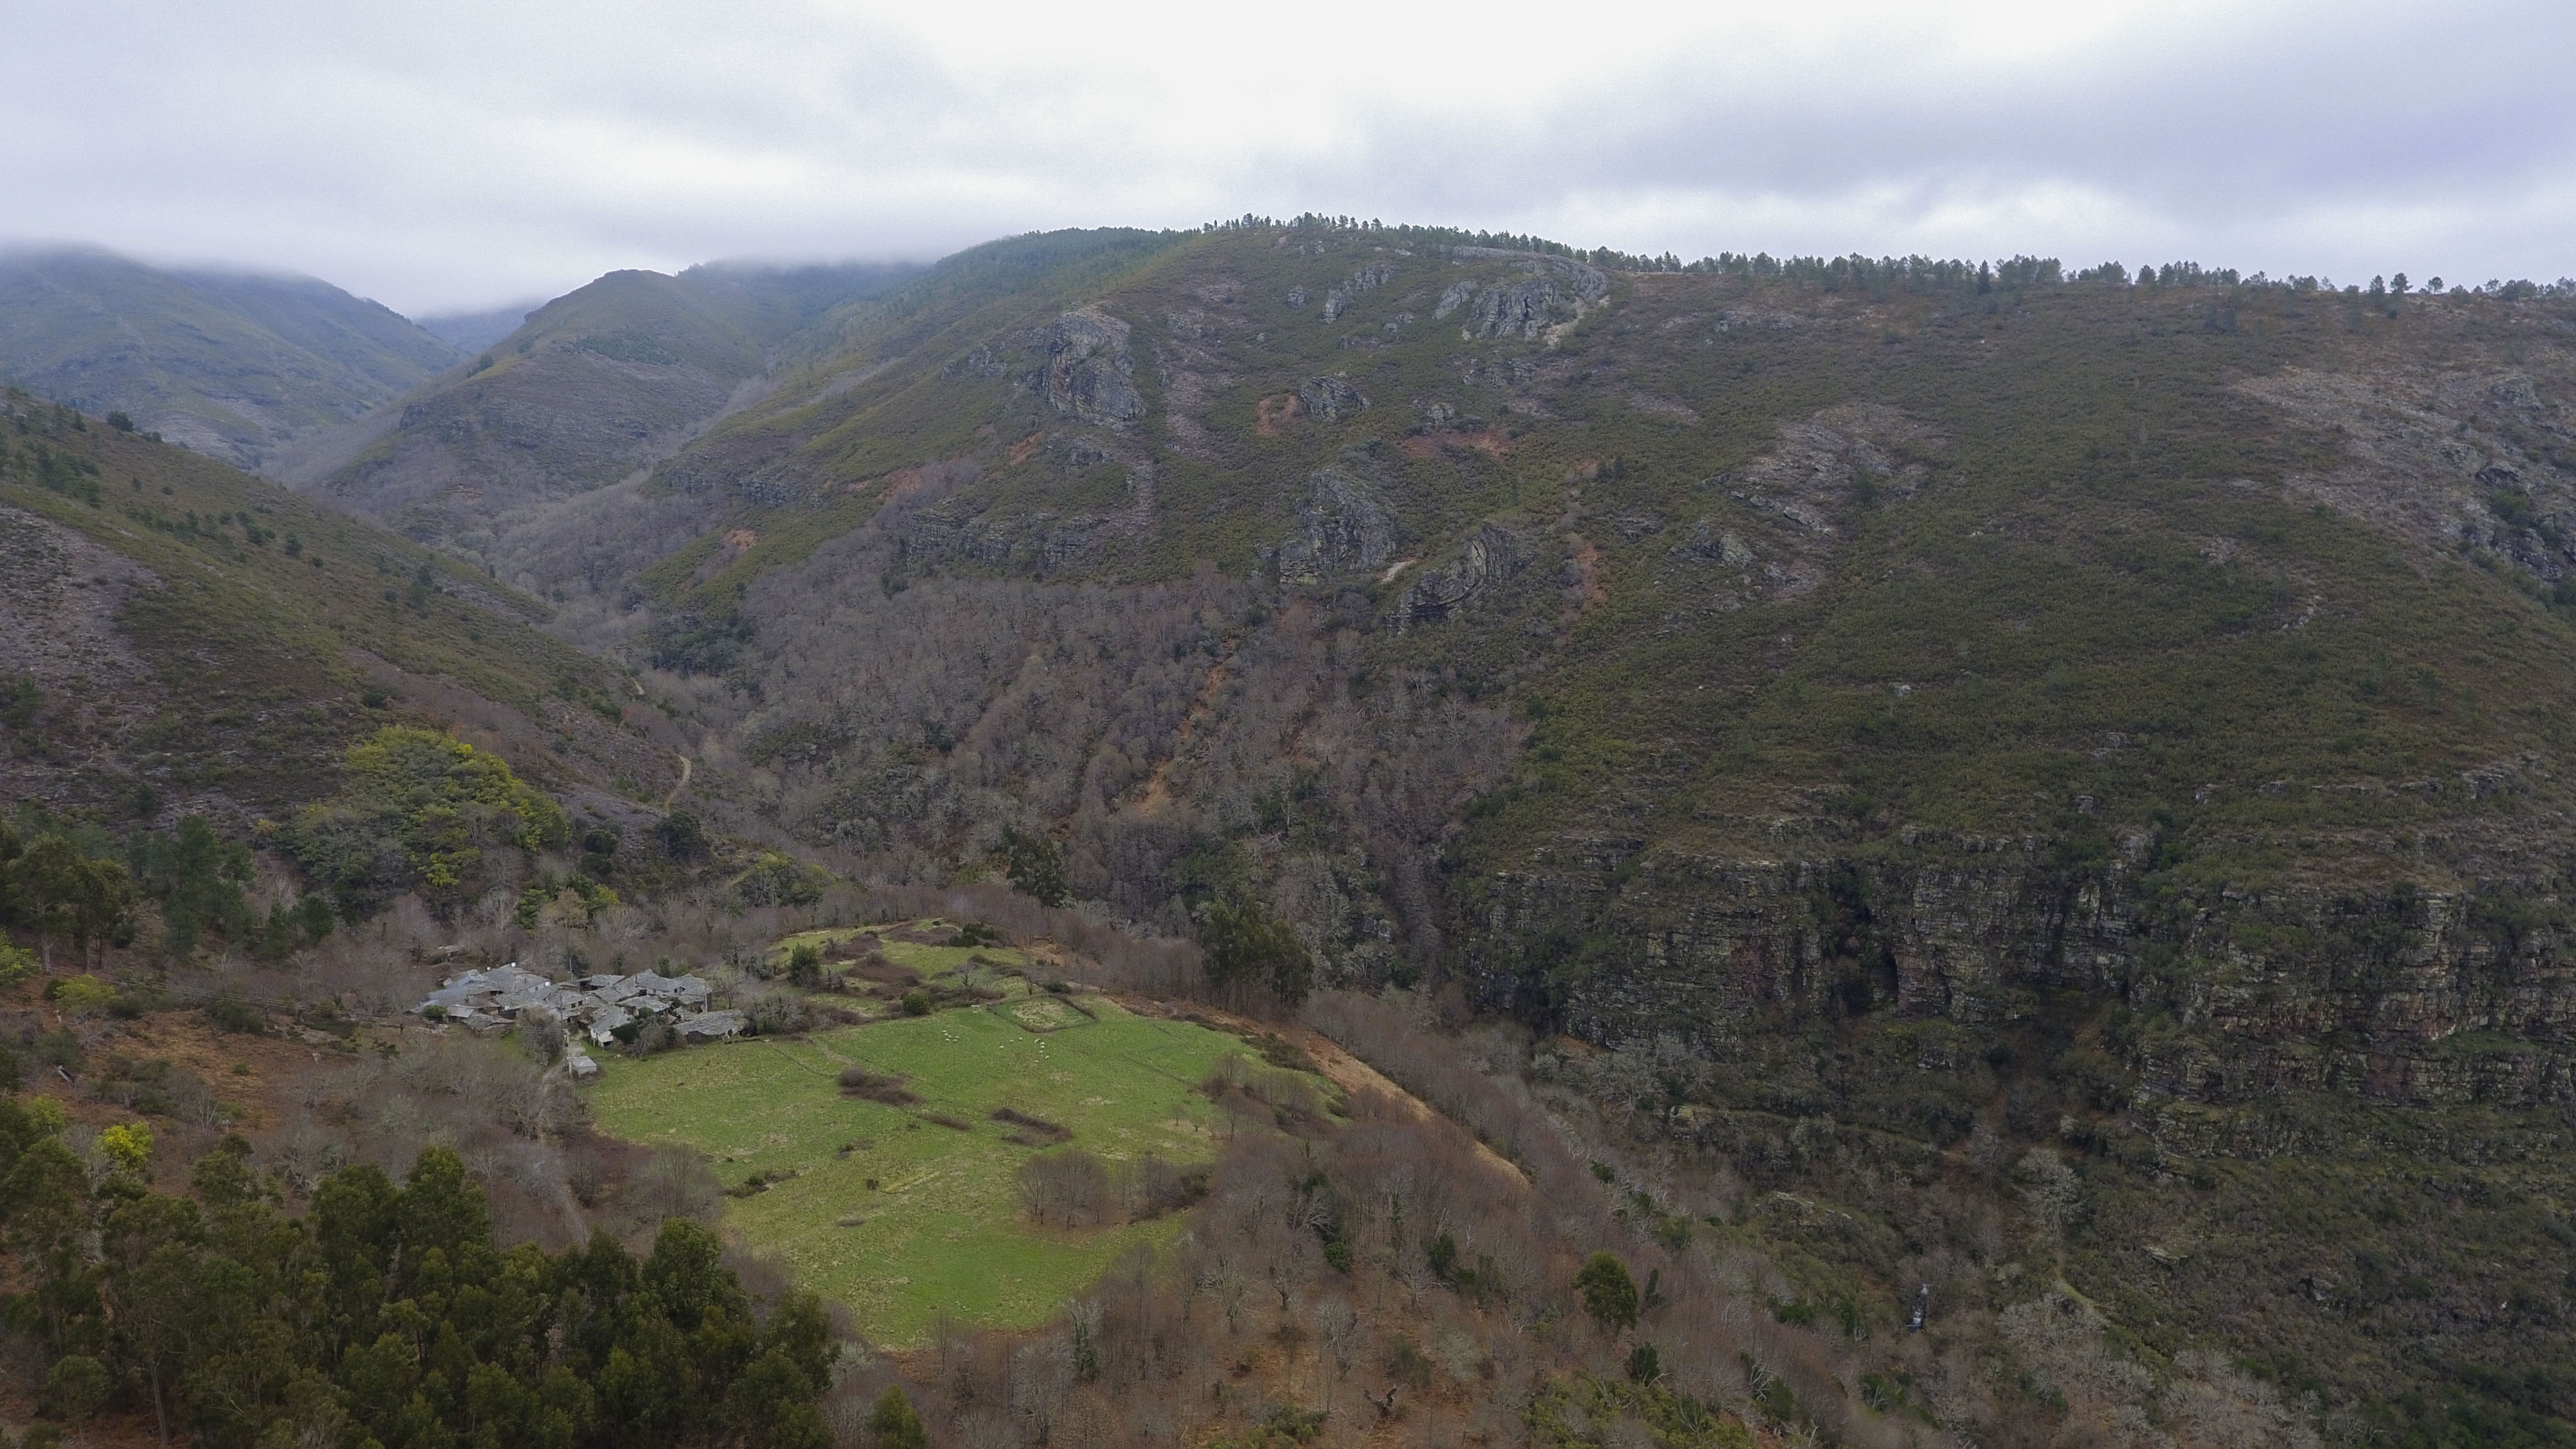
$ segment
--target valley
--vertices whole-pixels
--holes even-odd
[[[2349,289],[2207,269],[1724,255],[1690,263],[1438,228],[1250,217],[1193,230],[1031,233],[915,267],[618,272],[527,313],[517,330],[257,453],[14,391],[0,447],[0,765],[14,812],[0,871],[20,972],[5,1005],[25,1096],[8,1161],[74,1161],[84,1207],[14,1249],[32,1354],[23,1413],[65,1418],[54,1363],[119,1364],[91,1411],[114,1434],[152,1423],[149,1353],[65,1248],[135,1202],[220,1204],[179,1167],[238,1155],[287,1241],[392,1181],[470,1181],[489,1251],[550,1289],[717,1253],[742,1305],[671,1329],[779,1354],[777,1413],[711,1388],[741,1442],[868,1445],[889,1388],[947,1445],[2555,1444],[2576,1441],[2576,1037],[2566,900],[2576,635],[2576,306],[2561,288]],[[331,1297],[341,1328],[277,1330],[309,1392],[187,1398],[195,1435],[474,1433],[466,1357],[388,1398],[342,1367],[409,1318]],[[557,982],[650,969],[709,981],[744,1037],[690,1046],[656,1023],[626,1028],[575,1081],[559,1025],[525,1010],[489,1031],[412,1010],[441,979],[508,962]],[[238,1103],[203,1065],[149,1067],[143,1035],[182,1029],[308,1049],[311,1080]],[[575,1443],[617,1419],[516,1377]],[[128,1120],[161,1132],[140,1169],[103,1144]],[[208,1262],[270,1262],[221,1234],[188,1239]],[[404,1279],[424,1323],[462,1300]]]

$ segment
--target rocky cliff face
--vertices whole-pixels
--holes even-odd
[[[2194,900],[2132,858],[2069,870],[2036,841],[1925,842],[1905,861],[1758,861],[1661,853],[1633,859],[1618,841],[1552,848],[1543,868],[1500,875],[1483,888],[1476,976],[1489,1006],[1553,1009],[1577,1036],[1624,1047],[1679,1036],[1719,1061],[1763,1057],[1782,1023],[1831,1020],[1940,1021],[1989,1037],[2064,1007],[2059,993],[2117,1005],[2152,1021],[2126,1058],[2146,1094],[2233,1105],[2288,1091],[2329,1091],[2389,1104],[2553,1105],[2576,1101],[2576,972],[2563,957],[2566,923],[2554,880],[2489,882],[2470,892],[2360,891],[2301,885]],[[1579,942],[1567,923],[1589,924]]]
[[[1604,302],[1609,294],[1609,278],[1597,268],[1564,257],[1533,257],[1493,249],[1465,247],[1452,253],[1461,259],[1522,261],[1527,278],[1509,283],[1456,283],[1444,291],[1433,312],[1437,321],[1459,314],[1463,339],[1517,338],[1523,340],[1553,339]]]
[[[1095,309],[1063,313],[1047,331],[1043,343],[1043,362],[1023,378],[1023,385],[1043,396],[1057,412],[1094,425],[1116,427],[1141,415],[1145,405],[1133,382],[1135,363],[1129,343],[1130,324]]]
[[[1395,523],[1382,488],[1347,468],[1331,466],[1314,471],[1295,513],[1296,531],[1276,548],[1276,566],[1280,579],[1311,585],[1329,577],[1378,570],[1391,559],[1396,543]]]

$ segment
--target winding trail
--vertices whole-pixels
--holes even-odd
[[[667,794],[660,807],[666,814],[681,793],[688,787],[692,773],[692,762],[690,757],[684,754],[677,755],[681,765],[680,776],[672,791]]]

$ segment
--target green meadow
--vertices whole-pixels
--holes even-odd
[[[761,1039],[606,1061],[590,1098],[600,1128],[638,1143],[681,1142],[706,1154],[729,1187],[765,1175],[767,1189],[728,1200],[725,1221],[751,1245],[788,1263],[802,1285],[847,1305],[871,1340],[896,1349],[924,1344],[941,1313],[968,1324],[1005,1328],[1033,1326],[1086,1287],[1128,1248],[1168,1236],[1179,1217],[1079,1233],[1034,1227],[1019,1212],[1014,1175],[1035,1149],[1007,1140],[1012,1128],[991,1115],[1006,1108],[1069,1128],[1072,1144],[1116,1161],[1155,1154],[1185,1165],[1213,1157],[1215,1113],[1194,1089],[1241,1041],[1191,1024],[1140,1017],[1095,996],[1025,994],[990,1004],[819,1032],[805,1039]],[[842,1095],[838,1078],[851,1065],[901,1077],[920,1102],[902,1108]]]

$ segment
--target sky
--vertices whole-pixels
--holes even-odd
[[[1104,1],[893,5],[810,0],[419,0],[400,6],[288,0],[13,0],[0,63],[0,242],[94,243],[148,259],[304,271],[416,316],[538,300],[617,267],[677,268],[708,259],[928,259],[993,236],[1071,225],[1192,226],[1212,218],[1316,212],[1519,232],[1630,251],[2058,256],[2071,265],[2177,261],[2357,281],[2397,271],[2454,282],[2576,274],[2576,90],[2558,73],[2576,52],[2576,7],[2559,0],[2244,0],[1715,3],[1242,6]]]

